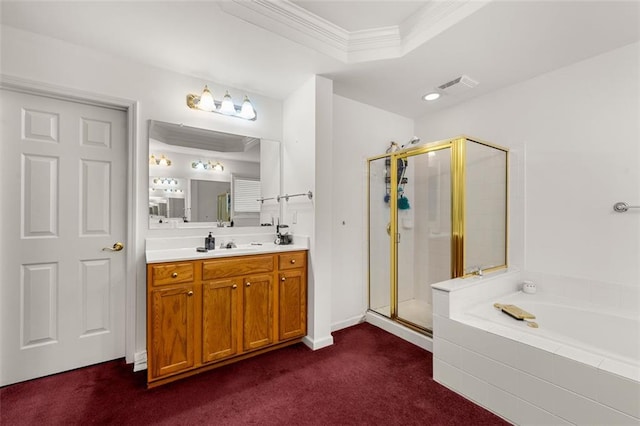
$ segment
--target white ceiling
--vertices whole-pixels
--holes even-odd
[[[495,0],[487,3],[474,0],[440,1],[281,1],[255,0],[197,1],[175,0],[171,2],[141,1],[40,2],[2,0],[1,24],[64,40],[137,61],[223,84],[280,99],[285,98],[315,73],[334,79],[334,91],[338,94],[409,117],[418,117],[469,98],[504,87],[636,41],[640,40],[640,1],[547,1]],[[448,95],[431,104],[419,100],[424,93],[464,73],[481,83],[475,88],[460,96]]]
[[[355,31],[399,25],[425,5],[428,1],[326,1],[293,0],[293,3],[322,18],[327,20],[348,31]]]

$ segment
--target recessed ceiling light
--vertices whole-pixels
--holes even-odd
[[[441,95],[437,92],[432,92],[423,96],[423,100],[428,101],[432,101],[438,99],[440,96]]]

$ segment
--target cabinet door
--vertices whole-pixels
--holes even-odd
[[[243,350],[249,350],[259,348],[273,343],[273,323],[272,319],[273,311],[273,277],[270,273],[245,277],[243,285]]]
[[[238,294],[238,283],[241,279],[225,279],[203,283],[203,311],[202,340],[203,362],[209,362],[228,357],[238,353],[238,345],[237,340],[239,299]]]
[[[153,376],[159,377],[189,368],[194,365],[194,285],[183,286],[161,289],[151,291],[151,313],[152,327],[151,331],[152,355],[150,359]]]
[[[305,269],[299,269],[279,273],[279,340],[285,340],[306,335],[306,284]]]

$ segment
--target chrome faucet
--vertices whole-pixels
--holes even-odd
[[[223,249],[227,248],[225,249],[237,248],[237,246],[233,240],[231,240],[231,241],[225,244],[224,242],[221,242],[220,248]]]

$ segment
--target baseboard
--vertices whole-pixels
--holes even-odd
[[[408,328],[396,322],[392,321],[388,318],[370,311],[368,311],[365,316],[366,322],[378,327],[405,340],[430,352],[433,352],[433,339],[429,337]]]
[[[305,336],[301,341],[312,350],[316,350],[333,345],[333,336],[330,335],[319,339],[312,340],[309,336]]]
[[[134,354],[134,366],[133,371],[135,372],[145,370],[147,369],[147,353],[146,351],[142,351]]]
[[[364,314],[360,314],[362,315],[355,316],[342,321],[340,321],[331,325],[331,332],[336,331],[349,327],[359,324],[365,321],[365,317]]]

